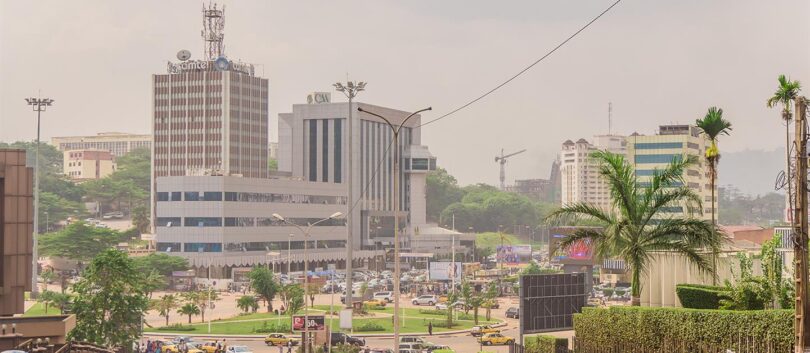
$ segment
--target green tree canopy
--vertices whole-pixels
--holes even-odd
[[[138,271],[126,254],[120,251],[109,249],[97,255],[82,273],[82,277],[74,284],[72,289],[76,296],[72,311],[76,316],[77,321],[76,326],[69,335],[70,339],[90,342],[109,347],[128,347],[140,336],[141,320],[149,304],[144,287],[144,275]]]
[[[39,243],[41,255],[45,256],[60,257],[81,261],[88,261],[94,258],[98,254],[112,247],[122,241],[126,240],[126,236],[122,233],[112,229],[97,227],[88,224],[82,221],[77,221],[56,232],[43,234],[39,239]]]
[[[174,256],[163,253],[153,253],[146,256],[136,257],[133,260],[137,268],[144,273],[149,273],[154,271],[163,276],[170,276],[173,271],[185,271],[190,268],[187,259],[178,256]]]
[[[278,285],[274,278],[273,273],[265,267],[256,266],[248,273],[248,277],[250,280],[250,284],[253,289],[266,303],[268,312],[272,312],[272,300],[278,290]]]
[[[427,217],[430,221],[438,222],[442,211],[448,206],[456,202],[460,202],[464,195],[464,191],[458,185],[456,178],[451,175],[443,168],[439,168],[427,174],[426,181],[426,187],[427,203],[426,207]]]

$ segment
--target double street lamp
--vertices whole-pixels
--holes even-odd
[[[400,328],[400,281],[401,279],[400,262],[399,218],[401,209],[399,198],[399,193],[400,155],[399,134],[406,123],[414,116],[422,112],[432,110],[430,107],[409,114],[397,127],[388,119],[380,115],[358,107],[358,111],[366,113],[377,117],[386,122],[391,129],[393,134],[393,158],[394,162],[393,179],[393,183],[394,221],[394,311],[393,315],[394,323],[394,351],[398,351]]]
[[[39,223],[39,182],[41,173],[39,160],[40,150],[40,132],[41,112],[46,111],[47,106],[51,106],[54,100],[49,98],[42,98],[33,97],[25,99],[28,105],[32,106],[33,110],[37,112],[37,135],[36,140],[35,163],[34,172],[35,170],[34,191],[34,213],[33,218],[34,228],[32,239],[33,243],[32,254],[32,289],[31,293],[32,299],[35,299],[38,293],[38,245]]]
[[[327,218],[322,219],[310,224],[305,228],[291,221],[276,213],[272,214],[272,217],[279,221],[295,227],[300,231],[301,231],[304,237],[304,289],[305,293],[304,304],[304,328],[303,353],[310,353],[309,338],[309,334],[308,325],[309,327],[306,293],[309,289],[308,262],[309,259],[307,249],[308,251],[308,240],[312,227],[313,227],[323,222],[341,217],[344,214],[341,212],[336,212]],[[288,258],[288,263],[291,261]]]

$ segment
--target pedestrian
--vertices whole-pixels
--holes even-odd
[[[433,321],[429,322],[428,327],[428,332],[431,337],[433,333],[433,327],[432,322]]]
[[[287,353],[292,353],[292,346],[288,346],[287,349]]]
[[[283,349],[283,345],[278,345],[278,352],[280,353],[284,353]]]
[[[328,349],[327,343],[328,342],[324,341],[322,348],[323,353],[327,353]]]

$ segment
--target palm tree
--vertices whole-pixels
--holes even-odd
[[[705,115],[702,119],[697,119],[695,123],[697,127],[701,129],[703,134],[710,139],[711,145],[705,152],[705,157],[708,164],[710,176],[711,198],[711,211],[712,225],[716,227],[716,217],[715,194],[717,175],[717,165],[720,158],[720,154],[717,145],[718,137],[722,134],[728,135],[731,130],[731,123],[723,119],[723,109],[715,107],[710,107]],[[716,265],[716,254],[712,254],[712,263],[713,269]]]
[[[700,270],[714,275],[710,261],[703,255],[703,249],[717,250],[724,238],[711,223],[691,217],[695,211],[702,212],[701,200],[695,192],[684,185],[682,176],[685,170],[695,162],[694,158],[683,159],[677,158],[661,170],[656,170],[648,182],[643,184],[637,182],[634,168],[622,156],[599,150],[591,156],[600,162],[599,174],[608,184],[612,201],[613,211],[604,210],[589,203],[576,203],[565,206],[553,212],[547,217],[547,221],[562,221],[570,218],[596,221],[602,228],[581,228],[562,241],[560,246],[565,248],[590,240],[596,255],[602,258],[615,257],[623,259],[631,272],[632,305],[640,306],[641,276],[645,271],[654,252],[669,251],[682,254]],[[686,207],[687,217],[674,217],[666,212],[673,206]]]
[[[254,296],[250,295],[246,295],[241,297],[237,300],[237,307],[241,309],[246,313],[250,311],[254,311],[255,312],[258,308],[258,302]]]
[[[200,308],[194,303],[189,302],[185,304],[177,310],[177,313],[183,315],[188,315],[188,323],[191,324],[192,322],[192,315],[199,315],[200,313]]]
[[[783,106],[782,115],[786,128],[786,176],[788,192],[786,198],[789,200],[792,190],[792,186],[789,180],[791,176],[790,155],[790,146],[789,123],[792,117],[791,110],[792,101],[797,97],[801,89],[801,85],[799,81],[792,81],[784,75],[780,75],[778,78],[779,85],[773,95],[767,101],[767,107],[772,108],[780,104]]]
[[[166,326],[170,325],[169,324],[169,317],[172,310],[178,306],[178,301],[176,296],[172,294],[167,294],[162,297],[154,301],[152,305],[154,309],[158,311],[160,316],[166,317]]]

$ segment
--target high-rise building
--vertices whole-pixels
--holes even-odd
[[[626,150],[625,136],[613,135],[598,135],[593,138],[594,145],[582,138],[575,142],[568,140],[563,143],[560,155],[561,203],[565,205],[580,202],[586,202],[605,209],[611,208],[609,189],[606,183],[598,174],[599,164],[590,156],[594,151],[603,150],[619,154],[625,154]]]
[[[640,185],[644,185],[650,178],[656,169],[664,168],[667,164],[676,159],[694,158],[697,162],[693,166],[686,170],[683,179],[687,186],[699,195],[703,204],[704,212],[700,218],[711,219],[711,208],[717,209],[717,193],[715,193],[715,201],[711,200],[711,189],[708,166],[704,157],[706,149],[711,145],[709,141],[694,125],[661,125],[657,135],[640,135],[635,133],[627,138],[627,159],[635,168],[637,178]],[[688,211],[684,205],[674,205],[669,208],[670,213],[686,215]]]
[[[95,149],[109,151],[116,157],[122,156],[137,148],[151,148],[152,140],[152,136],[148,134],[132,134],[116,132],[106,132],[91,136],[77,136],[55,137],[51,138],[51,144],[55,146],[61,151],[65,151]]]
[[[102,178],[111,174],[115,171],[116,167],[114,156],[107,150],[87,149],[85,150],[73,150],[63,152],[63,173],[73,180],[78,181],[82,181]]]
[[[1,149],[0,154],[0,247],[3,251],[3,268],[0,272],[0,280],[3,290],[0,294],[0,316],[9,316],[24,312],[24,292],[32,290],[32,263],[33,205],[33,168],[26,167],[25,151],[21,149]]]

